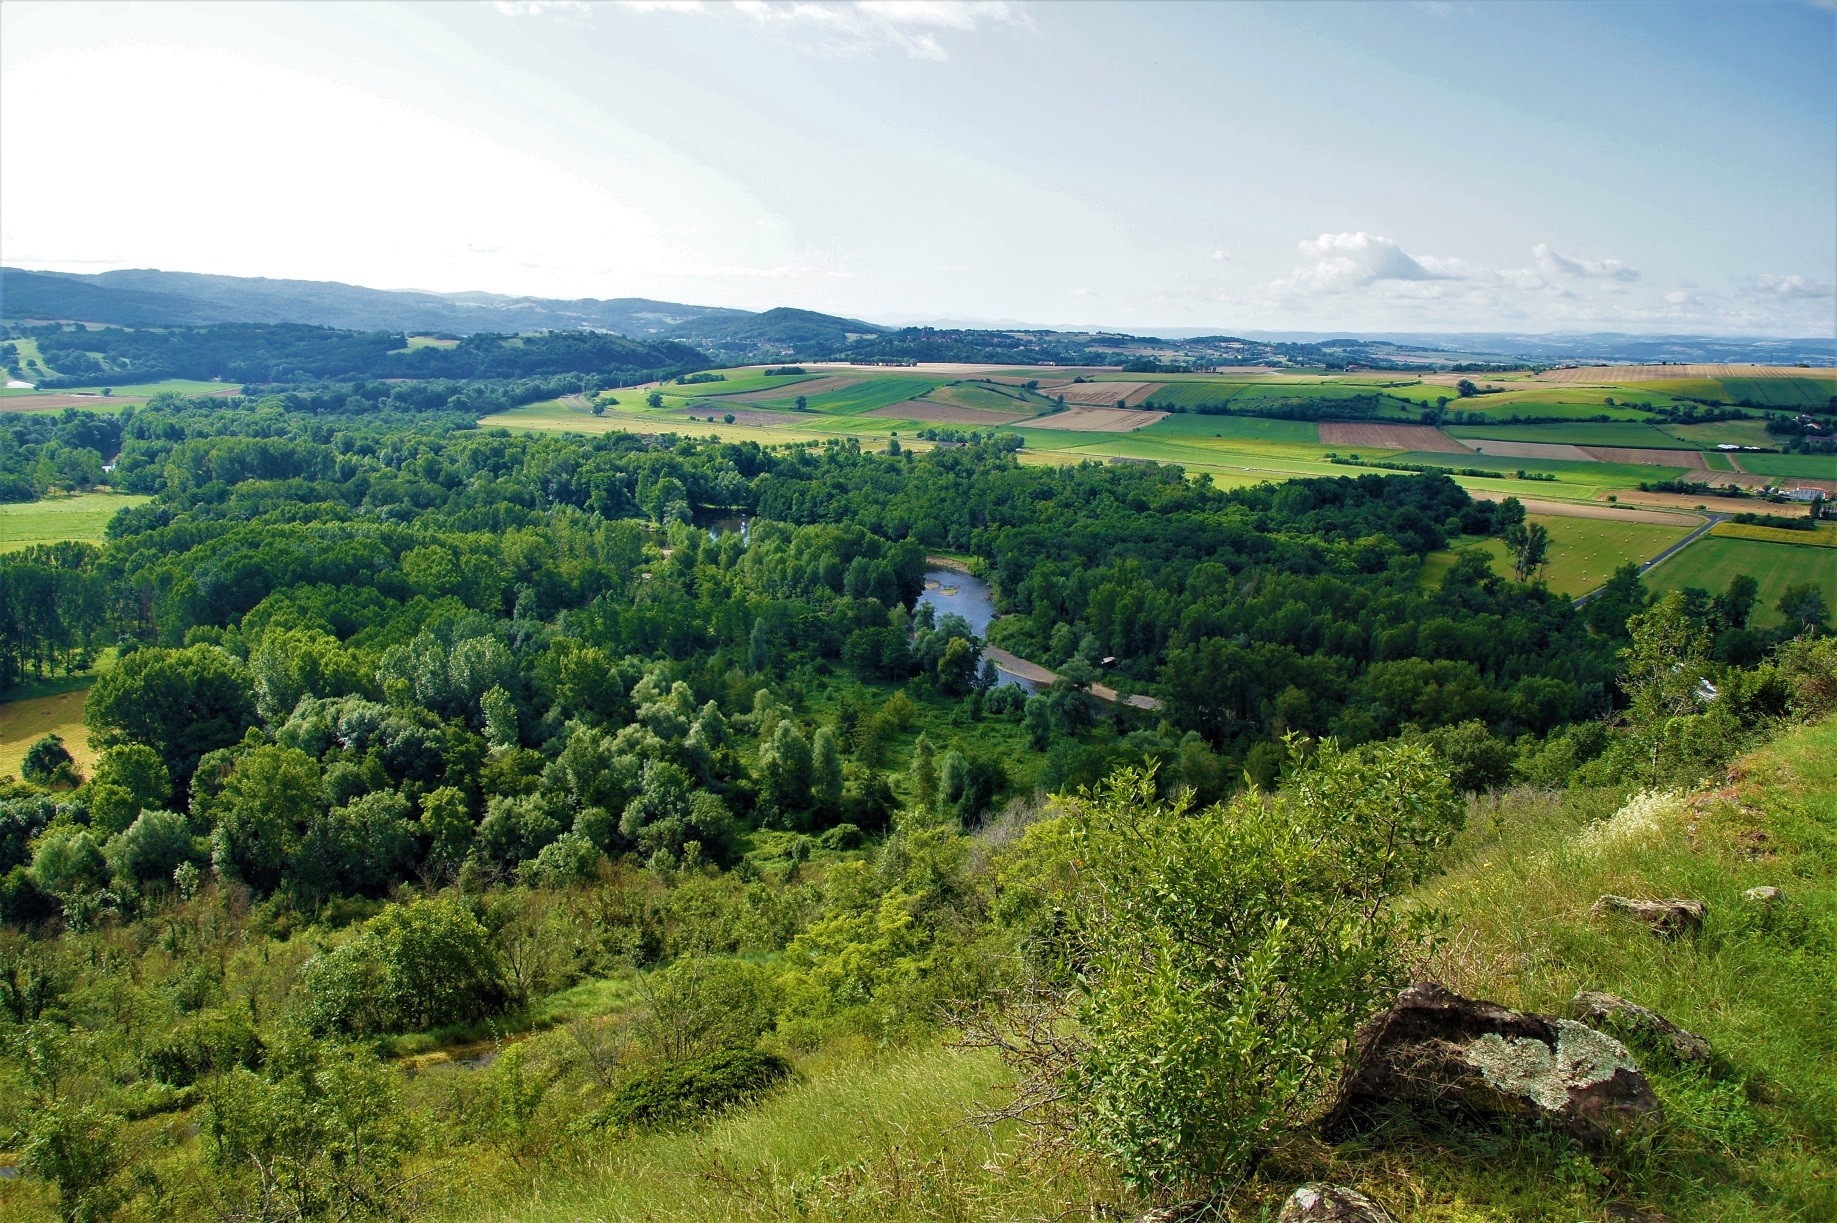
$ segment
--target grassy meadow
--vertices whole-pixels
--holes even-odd
[[[1574,598],[1600,587],[1621,563],[1647,561],[1688,536],[1702,520],[1680,515],[1677,525],[1533,514],[1527,518],[1546,527],[1551,534],[1550,559],[1543,576],[1550,589]],[[1505,577],[1511,575],[1511,563],[1503,541],[1493,537],[1465,538],[1454,548],[1431,554],[1425,560],[1421,578],[1425,585],[1439,584],[1452,566],[1457,548],[1477,548],[1490,558],[1494,571]]]
[[[149,497],[108,492],[92,492],[45,499],[34,502],[0,504],[0,552],[14,551],[28,546],[69,540],[100,543],[108,523],[120,509],[144,503]]]
[[[75,760],[79,772],[87,774],[94,765],[96,755],[90,748],[83,720],[84,705],[93,675],[24,685],[15,691],[26,694],[0,704],[0,777],[19,777],[22,760],[31,744],[47,734],[59,734]]]
[[[1828,606],[1837,607],[1837,554],[1827,548],[1705,535],[1645,574],[1646,585],[1657,594],[1692,587],[1720,593],[1735,574],[1747,574],[1756,580],[1760,588],[1753,619],[1760,626],[1776,625],[1781,619],[1774,607],[1788,586],[1815,582],[1823,592]]]

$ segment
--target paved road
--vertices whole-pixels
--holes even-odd
[[[1688,535],[1649,560],[1640,565],[1638,572],[1643,575],[1708,532],[1719,522],[1727,520],[1729,515],[1705,511],[1708,520]],[[1574,606],[1581,607],[1602,592],[1600,587],[1588,594],[1574,600]]]
[[[1049,686],[1058,679],[1055,673],[1037,664],[1021,658],[997,647],[985,646],[983,655],[992,660],[1001,670],[1040,686]],[[1119,701],[1137,709],[1154,710],[1161,708],[1162,703],[1159,699],[1139,694],[1123,697],[1108,685],[1092,684],[1090,694],[1100,700],[1112,703]]]

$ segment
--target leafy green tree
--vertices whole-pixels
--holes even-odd
[[[453,786],[443,786],[429,793],[423,801],[420,823],[421,831],[428,841],[427,860],[430,868],[443,875],[457,870],[472,847],[475,827],[470,807],[463,792]]]
[[[1520,522],[1507,527],[1501,535],[1512,560],[1515,579],[1521,583],[1526,582],[1540,572],[1548,560],[1550,537],[1547,528],[1537,523]]]
[[[844,775],[842,758],[834,733],[826,726],[815,731],[812,741],[812,807],[819,819],[825,823],[835,820],[840,814],[843,795]]]
[[[501,966],[485,929],[466,908],[447,900],[425,900],[406,905],[389,905],[350,942],[310,960],[302,970],[312,1025],[318,1032],[343,1032],[354,1036],[420,1030],[440,1024],[468,1023],[498,1011],[506,998]]]
[[[485,736],[495,747],[504,748],[516,746],[520,738],[518,711],[513,697],[502,685],[494,685],[481,696],[480,703],[485,725]]]
[[[95,682],[85,704],[85,721],[96,744],[105,747],[137,742],[156,750],[172,778],[188,778],[203,753],[236,743],[256,717],[247,669],[217,647],[201,644],[182,649],[146,648],[128,654]]]
[[[213,866],[224,877],[239,879],[260,892],[271,891],[279,882],[307,833],[327,803],[319,762],[301,750],[273,743],[256,747],[237,761],[209,808],[216,820],[213,836]]]
[[[1814,582],[1788,586],[1776,604],[1776,609],[1794,632],[1823,633],[1828,631],[1830,610],[1824,594]]]
[[[799,825],[805,824],[811,807],[812,759],[810,744],[789,719],[778,722],[769,740],[759,750],[758,767],[763,797],[780,819]]]
[[[915,805],[922,810],[929,810],[937,800],[939,782],[933,747],[927,735],[921,733],[914,744],[910,771],[912,780]]]
[[[663,407],[663,397],[661,392],[653,391],[646,395],[646,402],[648,406],[654,409]]]
[[[176,869],[192,857],[192,843],[188,820],[182,815],[166,810],[148,809],[142,811],[129,827],[110,839],[101,849],[113,875],[142,884],[157,881],[170,881]]]
[[[38,885],[48,892],[65,896],[91,891],[102,886],[107,880],[106,862],[89,830],[64,826],[49,831],[40,838],[34,852],[31,873]]]
[[[148,746],[136,742],[109,747],[99,758],[89,785],[93,820],[118,833],[137,817],[141,810],[166,804],[172,797],[171,777],[158,753]],[[108,797],[114,804],[99,803],[94,795],[105,787],[113,787],[115,792]],[[103,808],[101,818],[97,818],[98,808]]]
[[[74,761],[61,736],[51,732],[33,742],[26,752],[21,765],[21,775],[27,780],[45,785],[58,784],[71,784],[75,782]]]

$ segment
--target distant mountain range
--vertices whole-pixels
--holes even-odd
[[[893,327],[787,307],[758,312],[634,298],[561,300],[478,292],[448,293],[376,289],[339,283],[136,270],[84,274],[0,268],[0,318],[8,322],[66,321],[141,327],[227,323],[302,323],[354,331],[464,335],[586,329],[691,345],[718,361],[808,359],[1017,361],[1070,363],[1147,361],[1238,364],[1263,361],[1398,366],[1510,360],[1599,362],[1746,362],[1837,365],[1837,342],[1830,340],[1593,334],[1568,335],[1248,332],[1236,337],[1171,328],[1159,339],[1095,329],[1031,327],[1002,323]]]

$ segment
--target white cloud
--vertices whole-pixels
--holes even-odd
[[[832,55],[872,54],[885,47],[898,50],[915,59],[948,60],[948,53],[935,30],[972,34],[985,27],[1002,26],[1033,30],[1032,18],[1021,4],[1004,0],[856,0],[852,3],[832,3],[821,0],[733,0],[726,4],[705,4],[698,0],[617,0],[618,6],[637,13],[671,12],[747,18],[763,26],[798,31],[805,49]]]
[[[1548,276],[1562,275],[1601,278],[1623,281],[1637,280],[1640,275],[1639,271],[1617,259],[1597,260],[1567,256],[1555,251],[1547,244],[1539,243],[1532,251],[1540,269]]]
[[[1292,274],[1270,286],[1279,293],[1340,293],[1384,282],[1421,282],[1461,278],[1466,272],[1457,261],[1413,258],[1391,238],[1360,232],[1327,234],[1299,243],[1299,251],[1314,264],[1296,268]]]
[[[507,16],[538,16],[548,13],[567,13],[581,16],[590,12],[590,5],[584,0],[493,0],[493,6],[498,12]]]
[[[1225,262],[1229,260],[1229,255],[1222,248],[1212,251],[1209,257],[1212,261]]]
[[[1828,298],[1837,293],[1837,287],[1829,282],[1821,284],[1808,282],[1804,276],[1795,274],[1787,276],[1760,275],[1753,278],[1752,287],[1758,297],[1774,299],[1809,299]]]

